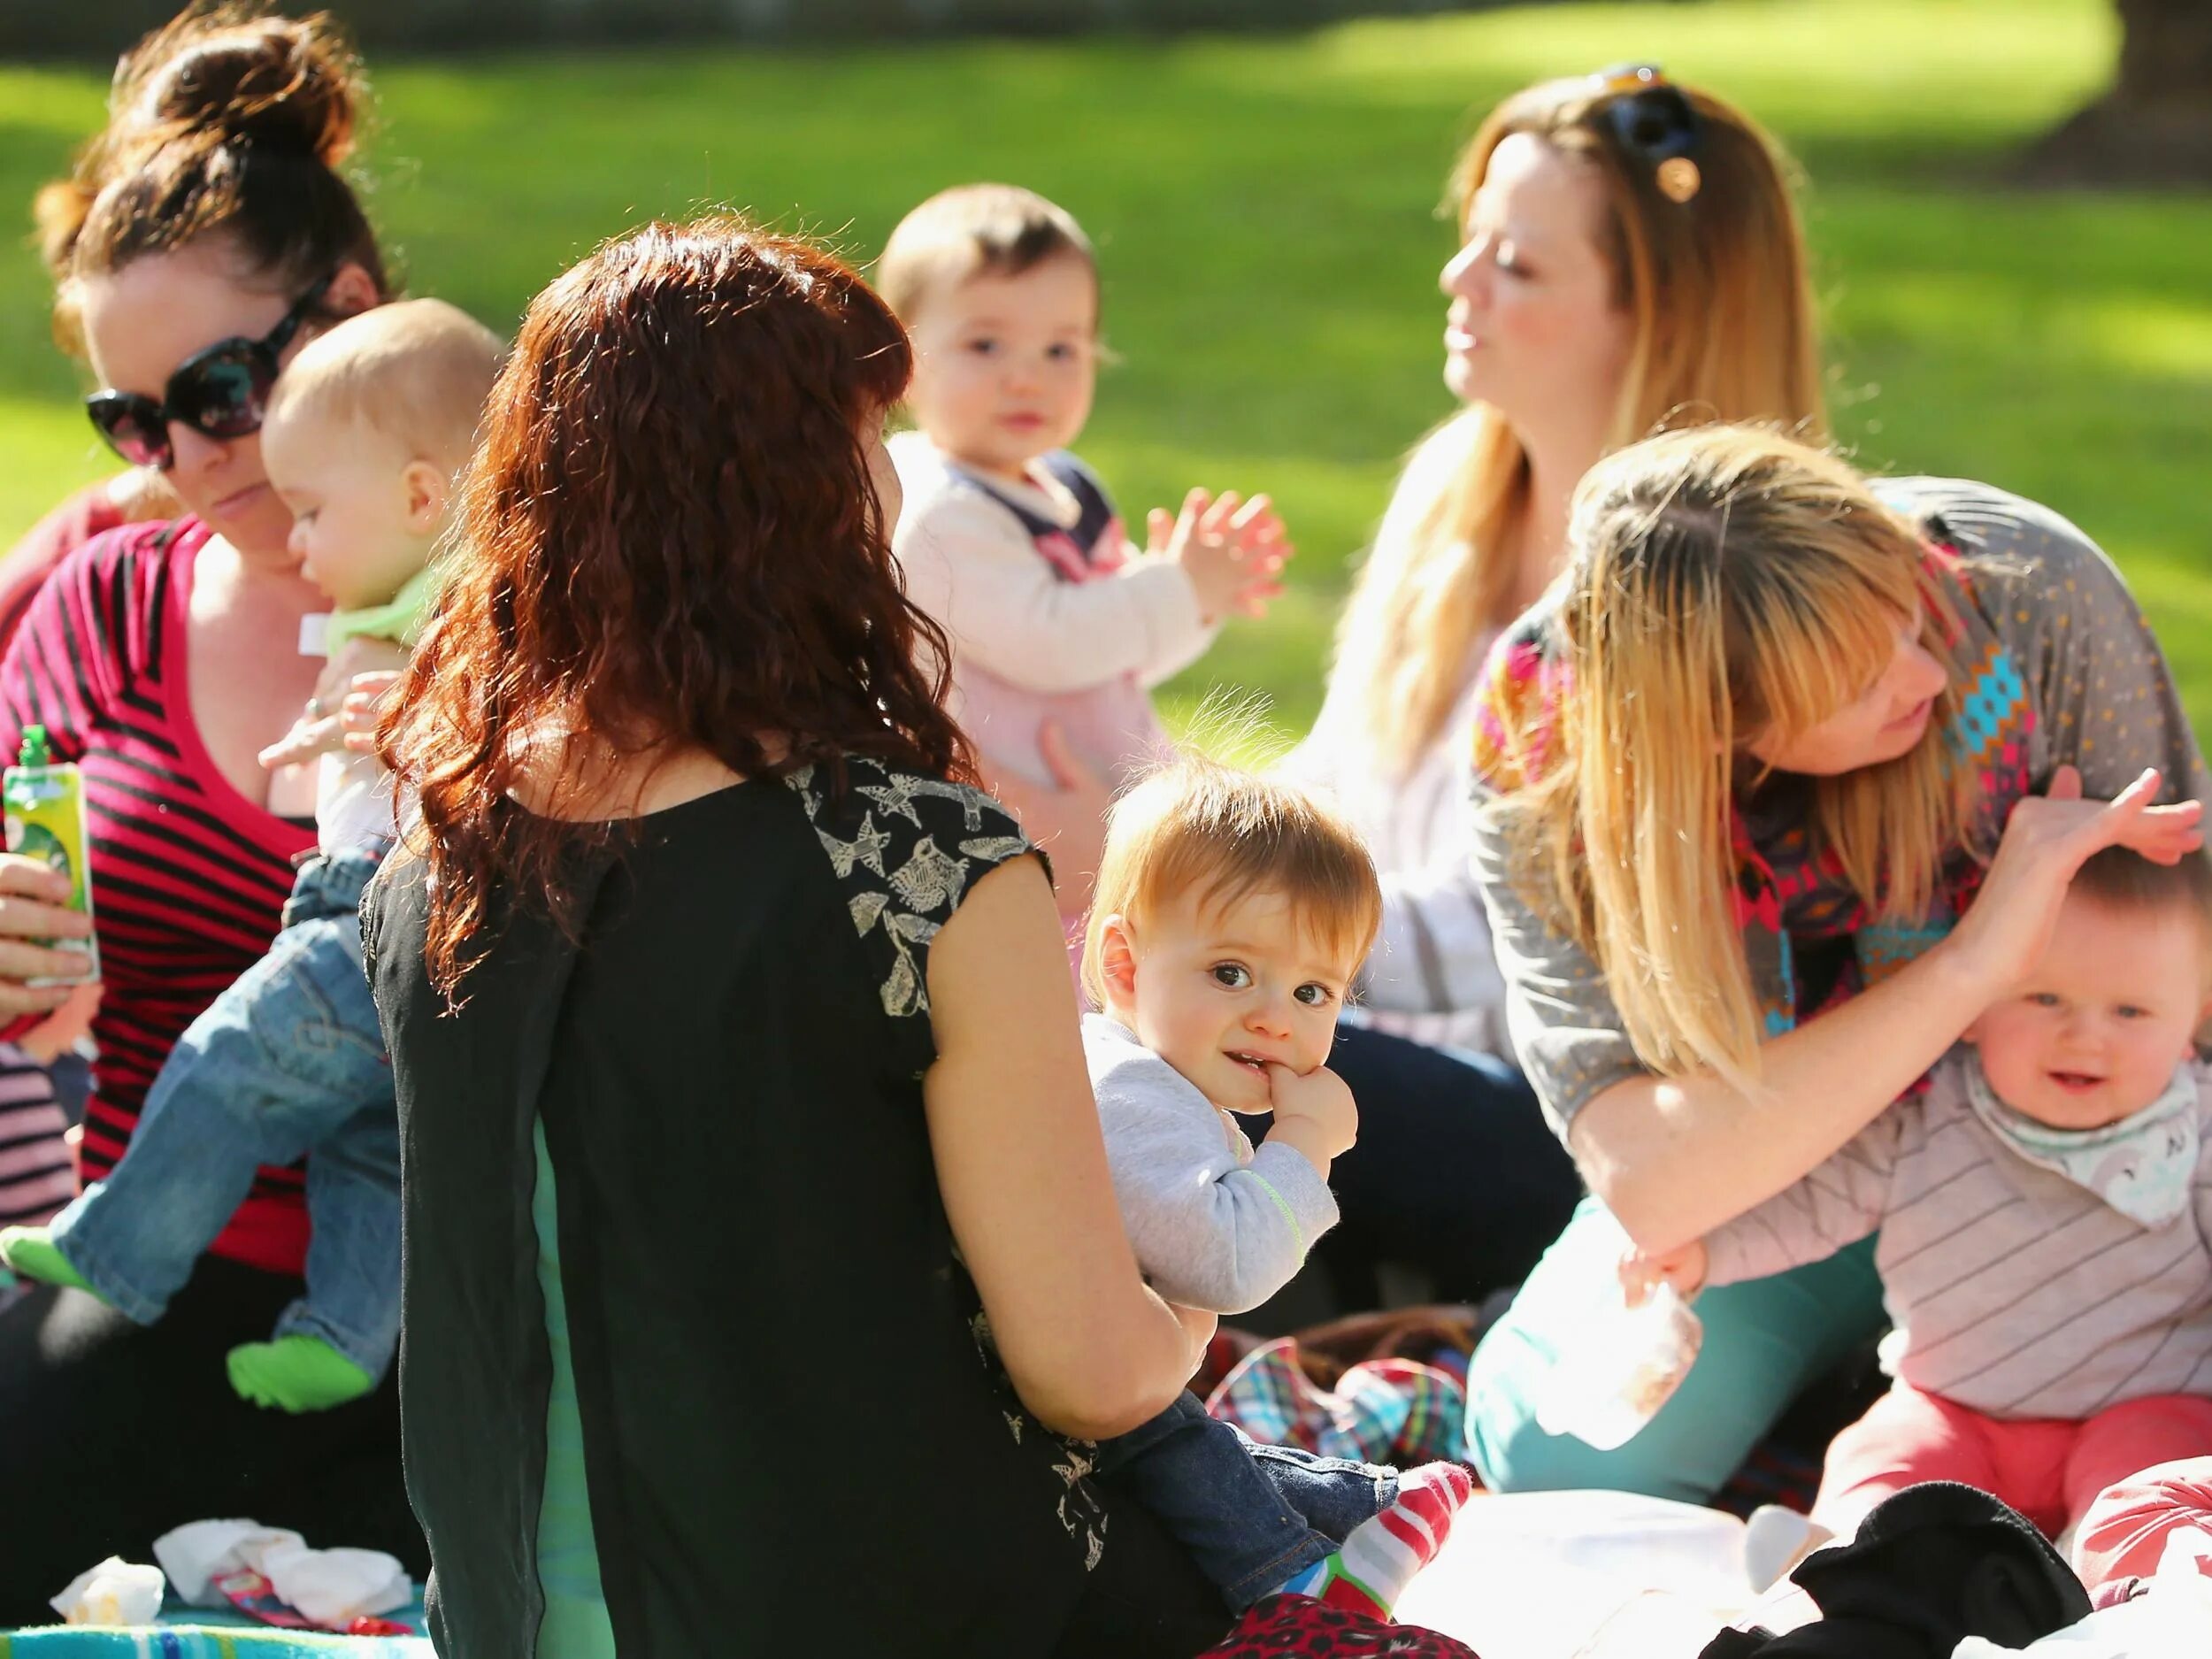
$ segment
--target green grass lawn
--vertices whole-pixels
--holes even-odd
[[[510,327],[531,292],[601,238],[647,216],[732,204],[869,257],[903,210],[942,185],[990,176],[1027,183],[1067,204],[1100,241],[1109,337],[1119,354],[1081,446],[1131,510],[1175,499],[1190,482],[1273,492],[1302,548],[1293,591],[1265,624],[1240,624],[1170,697],[1182,711],[1217,681],[1266,692],[1289,728],[1310,719],[1346,570],[1383,505],[1398,456],[1449,407],[1438,378],[1442,302],[1433,285],[1452,236],[1433,211],[1456,144],[1495,99],[1532,79],[1643,57],[1729,96],[1770,124],[1803,162],[1840,428],[1870,467],[1976,475],[2048,502],[2083,523],[2118,557],[2161,626],[2201,728],[2212,716],[2212,198],[2017,195],[1989,184],[2009,152],[2106,80],[2116,44],[2106,0],[1715,0],[1709,4],[1538,7],[1265,37],[881,48],[834,53],[691,49],[378,64],[383,129],[365,156],[375,213],[413,284]],[[44,285],[30,251],[10,242],[0,267],[0,539],[104,465],[73,403],[80,378],[47,344]],[[104,85],[96,74],[0,66],[0,201],[23,203],[99,119]]]

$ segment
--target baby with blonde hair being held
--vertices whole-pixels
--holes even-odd
[[[1333,810],[1299,786],[1191,757],[1156,771],[1127,792],[1112,810],[1084,956],[1085,985],[1103,1011],[1087,1016],[1083,1038],[1116,1193],[1141,1268],[1166,1300],[1224,1314],[1248,1311],[1280,1290],[1338,1214],[1326,1184],[1330,1166],[1356,1139],[1357,1111],[1348,1088],[1326,1065],[1346,994],[1379,925],[1380,891],[1364,844]],[[1456,1465],[1439,1463],[1403,1474],[1251,1443],[1186,1393],[1166,1413],[1101,1448],[1100,1472],[1163,1517],[1235,1609],[1285,1590],[1385,1617],[1409,1578],[1434,1555],[1471,1484]],[[1256,1151],[1231,1114],[1272,1111],[1273,1129]]]
[[[311,1224],[304,1294],[282,1314],[273,1340],[240,1345],[227,1358],[232,1387],[251,1403],[291,1412],[328,1409],[370,1393],[391,1362],[398,1334],[399,1217],[396,1102],[364,966],[358,915],[362,894],[395,836],[391,780],[373,757],[341,753],[338,724],[319,704],[340,692],[335,664],[291,735],[263,754],[272,767],[321,751],[315,810],[319,852],[300,867],[276,941],[181,1036],[155,1083],[123,1160],[44,1228],[0,1229],[0,1256],[24,1276],[86,1290],[142,1325],[157,1323],[253,1181],[256,1166],[308,1160],[304,1184]],[[293,514],[290,546],[304,574],[333,601],[315,643],[334,658],[349,640],[380,640],[403,650],[420,630],[434,597],[431,559],[503,351],[496,335],[450,305],[423,299],[374,308],[314,339],[286,368],[265,413],[261,449],[270,480]]]

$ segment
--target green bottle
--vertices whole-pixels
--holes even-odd
[[[81,769],[73,763],[52,763],[46,728],[35,724],[24,727],[18,763],[0,772],[0,800],[4,800],[6,846],[8,852],[37,858],[68,875],[73,887],[66,906],[91,918],[93,908],[88,876],[87,820]],[[82,940],[49,941],[55,948],[83,951],[88,959],[83,974],[27,981],[32,986],[74,982],[99,977],[96,943],[89,934]]]

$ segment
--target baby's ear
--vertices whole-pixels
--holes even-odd
[[[1133,930],[1125,914],[1112,913],[1101,923],[1099,960],[1099,972],[1109,999],[1121,1002],[1134,999],[1138,967],[1133,943]]]
[[[403,485],[405,491],[407,525],[412,534],[427,536],[437,530],[452,493],[452,480],[433,463],[419,458],[411,461],[403,472]]]

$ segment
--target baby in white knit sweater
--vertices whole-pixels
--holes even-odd
[[[972,184],[941,192],[912,211],[894,231],[875,271],[876,285],[912,334],[917,363],[906,401],[918,427],[891,441],[904,498],[893,543],[913,602],[942,626],[952,650],[949,710],[973,741],[989,775],[1054,781],[1040,742],[1043,726],[1056,726],[1073,754],[1122,784],[1166,755],[1148,688],[1198,659],[1232,613],[1261,614],[1275,594],[1292,545],[1266,496],[1192,490],[1179,513],[1150,512],[1145,549],[1133,545],[1100,480],[1070,451],[1089,415],[1101,349],[1099,279],[1090,241],[1068,211],[1031,191],[1001,184]]]

